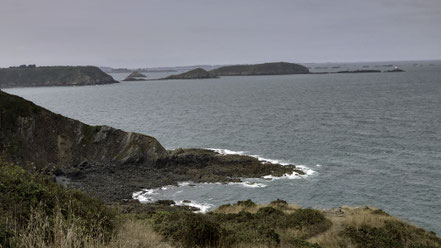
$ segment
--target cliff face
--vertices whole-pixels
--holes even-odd
[[[52,66],[48,67],[27,67],[23,68],[19,67],[7,68],[0,68],[0,88],[13,87],[47,86],[87,85],[93,85],[117,83],[113,78],[96,67],[92,66]]]
[[[130,133],[104,126],[90,126],[74,120],[53,113],[19,97],[13,96],[0,91],[0,144],[1,156],[8,161],[23,165],[31,165],[39,169],[68,169],[91,166],[101,166],[109,164],[122,165],[129,163],[144,166],[156,166],[157,161],[168,156],[167,152],[156,139],[145,135]]]
[[[216,76],[211,75],[209,72],[201,68],[198,68],[194,69],[184,73],[176,75],[172,75],[165,78],[166,79],[195,79],[212,78],[216,78]]]
[[[309,73],[309,69],[307,67],[297,64],[291,63],[279,62],[277,63],[269,63],[250,65],[239,65],[227,66],[216,69],[210,71],[210,74],[214,76],[233,76],[256,75],[271,75],[294,74],[305,74]]]

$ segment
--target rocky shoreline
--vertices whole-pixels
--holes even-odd
[[[180,181],[207,182],[238,182],[242,178],[259,178],[267,175],[280,176],[293,173],[304,174],[302,170],[292,165],[282,165],[263,162],[254,157],[241,155],[224,155],[211,150],[199,149],[179,149],[167,151],[155,138],[141,134],[126,132],[106,126],[90,126],[80,122],[51,112],[19,97],[8,94],[0,91],[0,147],[5,161],[27,167],[39,172],[54,175],[57,181],[70,187],[81,189],[107,202],[117,202],[131,198],[132,193],[141,189],[161,187],[167,185],[175,185]]]

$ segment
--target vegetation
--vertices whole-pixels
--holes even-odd
[[[382,210],[369,208],[346,208],[322,211],[290,205],[285,201],[278,199],[267,205],[258,205],[250,200],[240,201],[236,203],[223,205],[216,210],[207,214],[199,214],[192,212],[192,208],[174,206],[174,201],[164,200],[152,204],[144,205],[133,202],[109,206],[76,190],[67,189],[58,185],[49,177],[26,171],[21,167],[0,162],[0,248],[17,247],[111,247],[243,247],[301,247],[308,248],[331,247],[421,247],[441,247],[441,240],[435,234],[405,223],[389,215]]]
[[[114,211],[106,206],[99,200],[92,198],[77,190],[72,190],[66,189],[59,185],[54,183],[50,178],[42,175],[38,176],[26,171],[18,166],[10,165],[2,162],[0,168],[0,244],[4,247],[14,247],[25,241],[24,237],[32,232],[36,233],[41,242],[47,244],[55,241],[57,233],[53,230],[62,230],[64,233],[73,231],[77,236],[87,236],[101,239],[104,241],[109,240],[115,230],[116,222],[116,215]]]

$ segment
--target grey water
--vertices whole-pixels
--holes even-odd
[[[258,185],[263,186],[200,184],[193,186],[172,187],[156,190],[150,197],[172,199],[178,201],[186,199],[205,206],[215,206],[249,198],[260,203],[267,203],[278,198],[307,207],[330,208],[344,205],[375,206],[421,227],[441,233],[441,64],[414,65],[409,63],[401,67],[407,71],[402,73],[383,73],[225,77],[219,79],[131,82],[100,86],[28,88],[6,89],[10,93],[19,95],[55,112],[94,125],[107,125],[156,137],[166,148],[191,147],[226,149],[304,166],[314,171],[312,175],[296,179],[260,180]],[[121,80],[126,75],[113,75]]]

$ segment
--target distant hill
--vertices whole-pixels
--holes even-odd
[[[192,79],[211,78],[215,78],[221,76],[238,76],[261,75],[273,75],[296,74],[306,74],[310,73],[308,68],[302,65],[292,63],[280,62],[275,63],[269,63],[249,65],[237,65],[225,66],[208,71],[201,68],[197,68],[184,73],[169,76],[162,79]]]
[[[145,77],[147,76],[137,71],[135,71],[131,73],[128,77],[136,78],[139,77]]]
[[[98,67],[90,66],[45,66],[41,67],[31,66],[19,66],[21,67],[0,68],[0,88],[17,87],[46,86],[58,86],[81,85],[95,85],[117,83],[111,76],[101,71]]]
[[[211,78],[215,78],[218,76],[215,76],[211,75],[211,73],[201,68],[197,68],[187,72],[175,75],[172,75],[165,78],[166,79],[196,79]]]
[[[257,75],[271,75],[294,74],[309,74],[309,69],[302,65],[292,63],[280,62],[276,63],[269,63],[249,65],[238,65],[226,66],[215,69],[210,71],[210,74],[214,76],[234,76]]]

